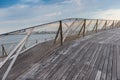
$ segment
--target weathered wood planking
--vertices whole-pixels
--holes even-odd
[[[72,42],[71,45],[65,45],[64,48],[54,50],[52,54],[47,57],[41,62],[42,61],[36,62],[39,64],[38,69],[34,70],[34,67],[31,68],[26,72],[18,77],[17,80],[23,80],[27,79],[34,80],[120,80],[120,29],[115,29],[111,30],[105,31],[99,33],[84,37],[84,38],[79,39]],[[33,71],[34,73],[31,78],[31,74],[27,74],[32,72],[29,71]]]

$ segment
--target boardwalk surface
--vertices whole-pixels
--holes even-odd
[[[96,34],[91,35],[84,37],[86,38],[76,40],[67,45],[66,44],[62,50],[57,49],[53,51],[53,53],[42,61],[40,61],[36,63],[27,71],[23,74],[17,77],[17,80],[120,80],[120,29],[112,29],[114,30],[103,31]]]

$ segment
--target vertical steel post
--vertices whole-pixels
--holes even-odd
[[[61,45],[63,45],[63,35],[62,32],[63,34],[62,27],[62,21],[60,21],[60,37]]]

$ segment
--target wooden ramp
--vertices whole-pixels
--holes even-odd
[[[57,49],[53,51],[51,55],[47,57],[42,61],[40,61],[34,64],[31,68],[21,75],[16,78],[16,80],[120,80],[120,29],[112,29],[114,30],[109,30],[100,32],[96,34],[90,35],[83,38],[81,38],[70,43],[69,45],[65,44],[63,49]]]

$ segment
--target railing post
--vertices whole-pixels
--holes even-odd
[[[97,34],[98,24],[98,20],[97,18],[96,26],[96,30],[95,30]]]
[[[6,80],[6,78],[8,75],[10,71],[16,60],[20,53],[20,52],[28,39],[31,34],[33,30],[33,28],[31,28],[29,32],[27,34],[21,41],[18,45],[19,46],[15,46],[18,48],[14,48],[17,50],[12,50],[15,52],[11,52],[7,57],[2,63],[0,66],[0,68],[4,65],[9,58],[14,54],[14,56],[9,65],[1,80]]]
[[[83,24],[78,34],[78,36],[79,36],[83,28]],[[83,23],[84,25],[84,20]]]
[[[117,24],[115,26],[118,28],[119,21],[117,19]]]
[[[62,25],[62,21],[59,21],[59,27],[54,40],[54,44],[55,44],[59,34],[60,32],[60,42],[62,46],[63,44],[63,36]]]
[[[107,20],[106,20],[104,25],[103,26],[102,30],[106,30],[107,24]]]
[[[60,21],[60,37],[61,45],[63,45],[63,36],[62,25],[62,21]]]
[[[70,26],[69,27],[66,23],[65,25],[69,28],[61,35],[64,35],[62,42],[64,42],[68,35],[73,33],[70,33],[70,31],[73,32],[73,30],[71,29],[75,23],[77,19],[75,21],[74,20]]]
[[[86,24],[86,19],[84,19],[83,30],[83,38],[85,36]]]
[[[56,35],[54,40],[54,44],[56,44],[56,41],[58,37],[60,29],[60,25],[59,25]]]
[[[120,21],[118,19],[117,24],[117,28],[119,28],[120,26]]]
[[[23,49],[27,49],[26,48],[25,44],[22,49],[25,50]]]
[[[118,29],[120,26],[120,21],[118,21],[117,26]]]
[[[107,21],[108,23],[107,19],[105,25],[105,31],[107,28]]]
[[[37,38],[35,42],[37,45],[38,41]]]
[[[1,45],[2,49],[2,57],[6,57],[7,55],[7,53],[3,45]]]
[[[113,19],[112,28],[113,30],[114,27],[114,21]]]

